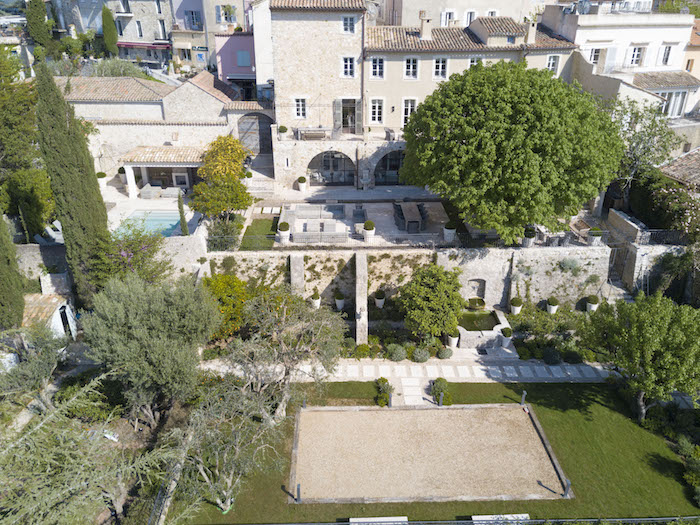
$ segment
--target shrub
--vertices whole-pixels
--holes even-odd
[[[391,343],[386,346],[386,353],[388,358],[392,361],[397,362],[406,359],[407,355],[406,349],[401,345],[395,343]]]
[[[416,347],[415,343],[411,342],[407,342],[404,344],[404,348],[406,352],[406,358],[409,360],[413,360],[414,352],[416,351]]]
[[[449,220],[444,226],[445,229],[450,230],[456,230],[456,228],[457,226],[455,221],[451,220]]]
[[[459,338],[459,331],[457,327],[450,329],[447,332],[448,337]]]
[[[437,353],[437,357],[440,359],[447,359],[451,358],[453,354],[453,350],[448,347],[444,347],[439,349]]]
[[[226,339],[237,333],[242,327],[245,321],[245,304],[250,298],[249,291],[245,282],[233,275],[221,274],[215,274],[210,277],[206,277],[203,282],[205,287],[219,303],[219,309],[222,315],[222,324],[213,336],[214,339]]]
[[[381,377],[376,380],[376,385],[379,393],[381,394],[383,393],[390,394],[394,392],[394,388],[389,381],[389,380],[383,377]]]
[[[507,327],[501,330],[502,335],[505,337],[512,337],[513,332],[511,328]]]
[[[107,176],[108,175],[104,172],[97,172],[96,174],[97,178],[106,178]]]
[[[536,236],[536,231],[535,229],[531,227],[527,227],[526,229],[525,227],[524,236],[527,238],[535,238]]]
[[[594,237],[601,237],[603,232],[602,231],[600,228],[596,227],[593,228],[592,228],[588,231],[588,235]]]
[[[222,219],[216,219],[211,222],[208,229],[208,247],[209,251],[225,251],[233,249],[237,242],[243,227],[244,219],[239,215],[235,215],[232,220],[227,221]]]
[[[532,357],[529,346],[521,342],[520,344],[516,344],[516,350],[520,359],[523,360],[528,360],[532,358]]]
[[[575,259],[571,258],[567,258],[559,261],[559,267],[562,272],[566,272],[570,271],[573,273],[580,269],[580,263]]]
[[[677,448],[677,453],[681,456],[685,458],[691,457],[694,451],[695,447],[686,434],[681,434],[678,439]]]
[[[599,303],[599,299],[597,295],[589,295],[587,298],[587,302],[590,304],[594,305]]]
[[[335,292],[334,297],[337,300],[344,300],[345,298],[344,294],[340,291],[339,290]]]
[[[286,222],[280,222],[278,226],[278,231],[283,232],[285,232],[289,231],[290,227],[288,223]]]
[[[353,357],[359,360],[359,359],[366,358],[370,356],[371,349],[369,345],[367,344],[362,344],[356,346]]]
[[[119,169],[118,167],[118,173],[121,174],[125,174],[126,172],[125,173],[125,169],[124,167],[120,167]]]
[[[427,361],[428,360],[430,356],[430,352],[426,349],[422,348],[416,348],[413,353],[413,361],[418,363],[422,363]]]
[[[299,184],[305,184],[307,182],[307,178],[303,176],[299,177],[298,180],[297,180]]]
[[[364,224],[364,229],[368,231],[372,231],[375,229],[375,225],[373,221],[369,220],[367,220]]]
[[[385,299],[386,295],[385,291],[381,289],[380,289],[375,292],[375,298],[379,300]]]
[[[556,365],[561,363],[561,356],[558,350],[554,348],[548,347],[543,350],[543,359],[546,364],[551,365]]]
[[[523,305],[523,301],[521,297],[517,296],[513,298],[512,298],[510,302],[511,306],[518,307],[524,306]]]
[[[553,297],[549,297],[547,300],[547,304],[551,306],[558,306],[559,304],[559,302],[557,298]]]
[[[288,129],[286,126],[282,125],[281,124],[278,128],[279,133],[285,133],[289,130]]]
[[[386,393],[382,393],[377,395],[375,399],[378,406],[383,407],[389,406],[390,394]]]
[[[449,391],[449,384],[446,379],[442,378],[438,378],[432,381],[430,393],[433,397],[435,402],[438,403],[441,392],[443,395],[443,405],[451,405],[453,401],[452,402],[452,397]]]
[[[313,300],[317,300],[320,299],[320,295],[318,291],[318,288],[316,288],[315,287],[314,292],[311,297]]]

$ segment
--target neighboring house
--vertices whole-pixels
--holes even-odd
[[[692,188],[695,192],[700,185],[700,148],[696,148],[659,167],[661,172],[670,178],[686,186]]]
[[[479,17],[494,16],[508,16],[519,22],[532,17],[543,10],[545,4],[555,4],[557,0],[400,0],[377,0],[378,9],[377,22],[381,24],[413,26],[419,24],[419,15],[422,10],[441,27],[447,27],[453,24],[467,28],[471,23]]]
[[[347,186],[367,189],[379,185],[399,184],[398,171],[403,161],[404,143],[400,134],[406,119],[440,82],[482,60],[486,62],[527,60],[530,66],[550,70],[567,80],[570,75],[569,59],[576,46],[542,25],[518,23],[507,17],[479,17],[468,27],[436,27],[430,16],[424,16],[419,27],[368,26],[364,2],[360,0],[270,0],[273,61],[273,81],[277,122],[291,129],[291,133],[273,133],[275,182],[278,188],[290,188],[299,175],[308,175],[311,185]]]
[[[239,102],[239,94],[208,72],[204,71],[177,87],[147,80],[125,77],[75,77],[70,79],[71,90],[65,96],[74,108],[76,115],[91,122],[99,132],[90,136],[90,149],[95,159],[96,169],[113,175],[120,167],[125,168],[125,184],[130,198],[137,198],[139,190],[138,185],[155,182],[164,187],[175,186],[187,189],[193,185],[202,151],[216,138],[223,135],[230,135],[241,140],[255,155],[271,153],[270,127],[273,122],[272,110],[255,102]],[[68,79],[63,77],[56,77],[57,85],[63,89]]]
[[[684,60],[685,62],[685,70],[697,78],[700,78],[700,19],[696,19],[691,32],[689,41],[686,47]]]
[[[228,84],[232,84],[235,88],[241,91],[241,99],[246,100],[254,100],[256,96],[256,70],[254,40],[252,32],[235,32],[231,33],[216,33],[215,38],[217,75],[220,80]]]
[[[56,337],[69,337],[74,339],[77,334],[77,325],[75,313],[70,297],[71,296],[54,294],[49,295],[35,294],[29,294],[24,296],[25,302],[24,314],[22,324],[23,327],[39,326],[47,326]]]

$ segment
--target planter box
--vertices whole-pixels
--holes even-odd
[[[337,310],[339,310],[339,311],[343,309],[345,304],[345,299],[335,299],[335,302]]]
[[[459,339],[459,337],[453,337],[448,335],[447,338],[447,346],[452,349],[456,349],[458,345]]]
[[[369,230],[363,229],[364,240],[367,242],[371,241],[374,238],[376,230]]]
[[[298,186],[300,192],[306,192],[308,188],[308,181],[304,183],[301,183],[297,182]]]
[[[312,307],[315,309],[320,309],[321,300],[320,296],[318,299],[313,299],[312,297],[311,301]]]
[[[555,314],[557,311],[559,307],[559,305],[553,305],[547,304],[547,312],[550,314]]]
[[[448,229],[444,227],[443,228],[443,238],[445,242],[454,242],[456,234],[456,229]]]
[[[596,304],[589,303],[587,302],[586,304],[587,312],[595,312],[598,308],[600,303],[594,303]]]
[[[379,299],[375,297],[374,302],[375,300],[375,305],[378,309],[382,309],[385,303],[386,298]]]
[[[279,231],[278,229],[277,235],[278,233],[279,242],[282,244],[288,244],[290,241],[290,236],[291,232],[289,230],[285,231]]]
[[[533,236],[532,238],[528,237],[523,237],[522,242],[522,246],[527,248],[533,246],[535,242],[535,238]]]
[[[521,311],[523,307],[521,306],[516,306],[510,305],[510,310],[513,315],[518,315]]]
[[[503,347],[507,347],[511,344],[512,338],[513,337],[506,337],[502,335],[501,336],[501,344]]]

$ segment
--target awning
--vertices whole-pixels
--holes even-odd
[[[192,48],[192,43],[188,41],[173,41],[173,48],[176,49],[182,49],[191,50]]]
[[[157,44],[153,43],[131,42],[117,42],[117,47],[132,48],[155,49],[170,49],[170,43]]]

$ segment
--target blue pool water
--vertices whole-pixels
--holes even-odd
[[[143,220],[146,228],[152,231],[159,232],[166,237],[172,236],[179,226],[180,220],[179,211],[134,211],[129,217],[129,219]]]

